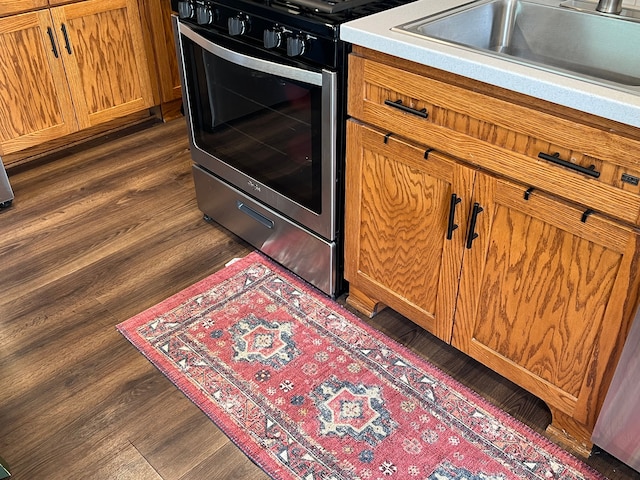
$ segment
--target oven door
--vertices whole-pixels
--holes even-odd
[[[230,184],[322,237],[331,240],[336,237],[336,128],[337,116],[336,93],[337,83],[336,74],[327,70],[316,71],[286,63],[287,59],[269,58],[255,48],[255,55],[246,54],[248,47],[231,49],[211,33],[201,34],[182,22],[178,22],[177,29],[186,106],[185,113],[189,125],[192,147],[192,157],[197,164]]]

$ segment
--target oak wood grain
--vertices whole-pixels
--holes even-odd
[[[86,0],[66,5],[0,18],[0,106],[0,154],[6,155],[64,137],[69,134],[143,111],[154,104],[153,94],[136,0]]]
[[[637,177],[640,169],[636,153],[640,148],[640,131],[618,133],[608,128],[597,126],[588,121],[564,117],[565,109],[558,109],[558,114],[531,108],[525,102],[529,99],[522,95],[516,100],[507,101],[423,75],[408,68],[383,64],[365,57],[351,56],[349,65],[354,78],[365,78],[362,82],[350,82],[349,112],[358,119],[439,150],[498,174],[506,176],[528,185],[550,192],[631,223],[638,223],[640,218],[640,186],[622,182],[622,172]],[[572,165],[596,169],[601,175],[596,179],[538,158],[540,152],[551,155],[557,154]],[[401,100],[405,105],[418,110],[425,108],[429,117],[421,118],[384,105],[385,100]]]
[[[0,18],[0,110],[0,154],[8,154],[78,130],[60,51],[61,45],[48,9],[34,12]],[[54,56],[54,47],[58,56]]]
[[[165,104],[181,98],[181,88],[175,42],[175,38],[171,22],[171,4],[169,0],[140,0],[140,9],[146,36],[150,42],[150,51],[153,52],[149,59],[157,73],[157,80],[161,103]]]
[[[58,31],[65,30],[68,43],[61,34],[61,56],[64,62],[79,128],[85,128],[150,107],[154,103],[146,53],[143,42],[139,11],[135,0],[86,0],[50,9]]]
[[[47,7],[49,5],[48,0],[0,0],[0,16],[6,16],[16,14]]]
[[[395,138],[349,121],[347,171],[348,184],[346,204],[346,277],[357,289],[366,291],[368,295],[410,317],[433,334],[446,341],[450,342],[459,274],[462,260],[463,236],[459,230],[445,242],[450,202],[453,194],[467,202],[456,208],[455,221],[463,226],[466,222],[474,172],[435,151],[426,155],[425,151]]]

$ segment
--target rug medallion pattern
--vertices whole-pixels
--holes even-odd
[[[250,457],[276,479],[334,480],[429,479],[503,480],[520,478],[539,479],[566,479],[601,478],[583,464],[490,405],[400,345],[378,333],[349,312],[255,252],[200,283],[118,326],[119,330],[222,429]]]

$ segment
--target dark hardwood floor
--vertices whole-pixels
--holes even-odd
[[[97,479],[174,480],[235,479],[264,479],[269,478],[229,441],[202,412],[187,399],[115,330],[115,325],[218,270],[231,258],[246,255],[252,248],[220,227],[204,222],[195,202],[185,125],[182,119],[165,124],[157,124],[113,138],[106,138],[8,172],[16,197],[13,206],[0,214],[0,454],[10,466],[14,480]],[[550,419],[545,404],[433,337],[399,315],[387,309],[370,322],[541,433]],[[639,474],[597,449],[587,463],[613,479],[640,479]]]

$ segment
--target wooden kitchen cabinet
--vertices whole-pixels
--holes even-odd
[[[452,345],[543,399],[551,409],[553,416],[552,430],[555,435],[565,432],[590,447],[590,438],[609,378],[606,374],[624,341],[638,302],[638,277],[633,266],[640,260],[637,231],[594,212],[583,221],[584,210],[566,201],[535,191],[525,200],[526,187],[484,173],[477,173],[472,201],[481,207],[474,230],[478,236],[464,254],[453,324]]]
[[[425,156],[425,150],[393,136],[385,137],[383,133],[350,120],[347,130],[347,165],[345,259],[345,276],[350,282],[349,303],[371,316],[376,312],[380,303],[394,308],[446,342],[450,342],[458,280],[462,259],[462,236],[459,231],[467,224],[468,211],[461,203],[469,204],[475,171],[437,152],[430,152]],[[455,222],[460,226],[447,235],[449,211],[454,208]],[[452,204],[452,194],[461,202]]]
[[[594,124],[601,119],[557,106],[471,81],[465,83],[461,77],[385,56],[384,62],[353,54],[349,60],[350,91],[348,109],[353,117],[419,143],[428,143],[432,148],[517,181],[558,195],[589,208],[606,213],[628,223],[640,225],[640,165],[637,154],[640,150],[640,131],[612,122],[601,125]],[[556,155],[574,168],[567,168],[539,158],[540,153],[551,156]],[[595,177],[578,172],[577,168],[593,169]],[[424,109],[425,116],[407,113],[406,108],[417,113]],[[434,76],[424,76],[423,70]]]
[[[7,154],[142,110],[154,105],[145,51],[142,40],[139,16],[135,0],[88,0],[80,2],[0,19],[0,57],[3,67],[0,73],[0,134],[0,154]]]
[[[56,46],[58,58],[54,53],[49,34],[55,38],[54,26],[48,10],[42,10],[0,19],[0,82],[0,154],[6,154],[66,135],[77,130],[77,124],[66,77],[59,50]]]
[[[638,170],[633,151],[617,156],[617,142],[640,152],[639,132],[516,96],[394,58],[356,47],[350,59],[348,140],[347,144],[345,242],[345,277],[349,282],[348,303],[371,316],[385,304],[546,401],[554,418],[547,432],[585,454],[591,449],[590,436],[639,302],[638,186],[620,180],[624,176],[634,176]],[[599,172],[599,176],[576,172],[572,165],[554,165],[536,155],[556,151],[574,163]],[[555,127],[546,133],[542,123]],[[566,125],[569,134],[556,129]]]
[[[85,128],[153,106],[153,98],[136,0],[89,0],[50,9],[53,21],[58,30],[59,48],[63,59],[79,127]]]
[[[143,21],[143,31],[147,44],[147,49],[150,53],[148,58],[151,71],[158,73],[151,81],[158,83],[155,89],[158,93],[158,98],[156,102],[160,105],[163,120],[167,121],[182,115],[181,109],[182,105],[181,85],[175,43],[175,37],[172,26],[171,19],[172,8],[170,0],[139,0],[141,14]]]

